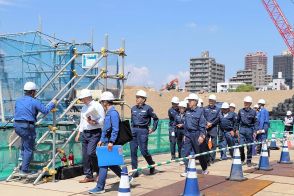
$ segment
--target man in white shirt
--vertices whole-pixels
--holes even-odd
[[[101,104],[93,100],[91,92],[87,89],[83,89],[80,94],[79,98],[85,105],[82,107],[80,121],[79,131],[75,139],[78,142],[81,134],[82,142],[83,166],[85,178],[79,181],[81,183],[94,182],[93,172],[96,172],[98,177],[99,168],[98,170],[98,162],[96,154],[96,146],[100,139],[101,135],[101,129],[102,129],[105,116],[105,112]]]

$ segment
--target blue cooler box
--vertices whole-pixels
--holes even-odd
[[[120,145],[114,145],[112,149],[112,151],[108,151],[107,146],[103,146],[99,147],[96,148],[96,154],[98,158],[98,166],[107,166],[120,165],[124,165],[123,150],[122,146]]]

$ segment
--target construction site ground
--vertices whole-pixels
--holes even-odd
[[[199,184],[201,191],[208,195],[254,195],[261,196],[265,195],[276,196],[281,196],[294,195],[294,177],[287,177],[294,173],[294,165],[277,165],[276,162],[280,157],[280,150],[272,150],[270,154],[270,162],[274,165],[275,175],[270,175],[274,172],[262,172],[244,173],[244,176],[248,178],[249,180],[242,182],[229,182],[225,180],[225,177],[229,176],[231,167],[232,160],[218,161],[209,167],[209,176],[198,175]],[[161,196],[166,195],[177,195],[183,191],[184,182],[185,178],[179,176],[184,171],[184,166],[177,163],[171,163],[171,164],[158,167],[155,175],[149,175],[147,170],[133,181],[131,188],[132,195],[158,195],[159,192]],[[87,191],[95,187],[96,183],[81,184],[77,182],[84,177],[82,176],[71,179],[63,180],[53,183],[52,182],[40,184],[35,186],[31,184],[25,184],[18,182],[0,182],[0,195],[7,196],[11,196],[28,195],[33,196],[38,195],[47,196],[68,196],[72,195],[77,196],[88,195]],[[117,195],[117,192],[119,184],[119,179],[110,170],[106,184],[106,193],[102,195]],[[159,155],[154,155],[154,160],[157,162],[165,161],[170,158],[170,154],[161,154]],[[140,158],[139,166],[145,166],[147,163]],[[258,163],[260,157],[256,156],[252,159],[254,163]],[[288,173],[284,171],[279,173],[279,168],[288,169]],[[294,158],[294,150],[290,150],[290,157]],[[243,166],[243,171],[250,169],[246,166]],[[130,165],[130,160],[126,159],[127,165]],[[197,163],[197,169],[200,170],[200,165]],[[175,190],[171,194],[170,194],[171,190]],[[220,157],[218,153],[216,157]],[[207,184],[202,184],[208,181]]]
[[[265,91],[243,92],[237,92],[217,93],[214,94],[217,96],[217,101],[222,102],[226,102],[230,103],[232,102],[236,104],[236,111],[243,107],[243,100],[245,96],[252,96],[253,100],[253,105],[257,103],[259,99],[266,99],[266,108],[270,111],[280,103],[286,99],[291,98],[294,94],[294,90],[285,90],[283,91]],[[135,105],[135,95],[137,90],[142,89],[146,91],[148,96],[147,100],[147,104],[151,105],[156,113],[160,119],[168,118],[167,112],[171,105],[171,100],[173,96],[177,96],[182,100],[189,95],[189,92],[166,91],[162,92],[156,91],[155,90],[141,87],[137,87],[127,86],[125,90],[125,97],[126,103],[130,106]],[[211,93],[205,93],[201,94],[196,94],[203,99],[205,107],[208,103],[208,98]],[[127,107],[125,107],[125,116],[130,119],[130,109]]]

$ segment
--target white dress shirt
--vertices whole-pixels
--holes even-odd
[[[292,116],[290,117],[285,117],[284,124],[286,126],[292,126],[293,124],[293,117]]]
[[[87,105],[82,106],[80,121],[79,131],[82,132],[85,130],[91,130],[100,128],[102,129],[104,121],[105,116],[105,112],[104,109],[101,104],[93,100]],[[97,124],[93,125],[89,124],[87,121],[88,116],[89,118],[90,116],[92,121],[93,120],[97,122]]]

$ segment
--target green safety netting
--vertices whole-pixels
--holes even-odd
[[[284,126],[284,124],[282,120],[271,120],[270,123],[270,127],[268,133],[268,138],[271,139],[272,135],[272,133],[275,133],[275,137],[277,138],[281,138],[279,139],[283,138]]]
[[[18,162],[19,153],[19,149],[15,147],[8,149],[9,138],[13,130],[14,129],[10,128],[5,131],[0,130],[0,137],[1,141],[0,146],[0,180],[4,180],[12,171]],[[149,148],[151,154],[168,152],[170,147],[169,145],[168,128],[168,120],[160,120],[159,122],[157,131],[149,136]],[[74,142],[74,139],[72,139],[65,149],[66,154],[68,155],[70,151],[73,151],[75,158],[75,163],[81,163],[82,159],[81,154],[81,144]],[[278,139],[283,137],[284,126],[282,121],[278,120],[272,120],[268,135],[270,140],[273,131]],[[45,161],[50,158],[48,154],[35,154],[34,160],[39,161]],[[52,149],[52,146],[47,144],[40,144],[37,149],[48,150]],[[37,133],[37,138],[41,137],[44,132],[46,131],[47,127],[39,127]],[[130,156],[130,149],[128,144],[126,144],[123,149],[124,149],[124,156]],[[61,165],[60,159],[58,157],[57,162],[57,167]],[[65,136],[58,136],[59,141],[67,137]],[[63,129],[73,129],[73,127],[68,126]],[[140,154],[140,152],[137,153]]]

